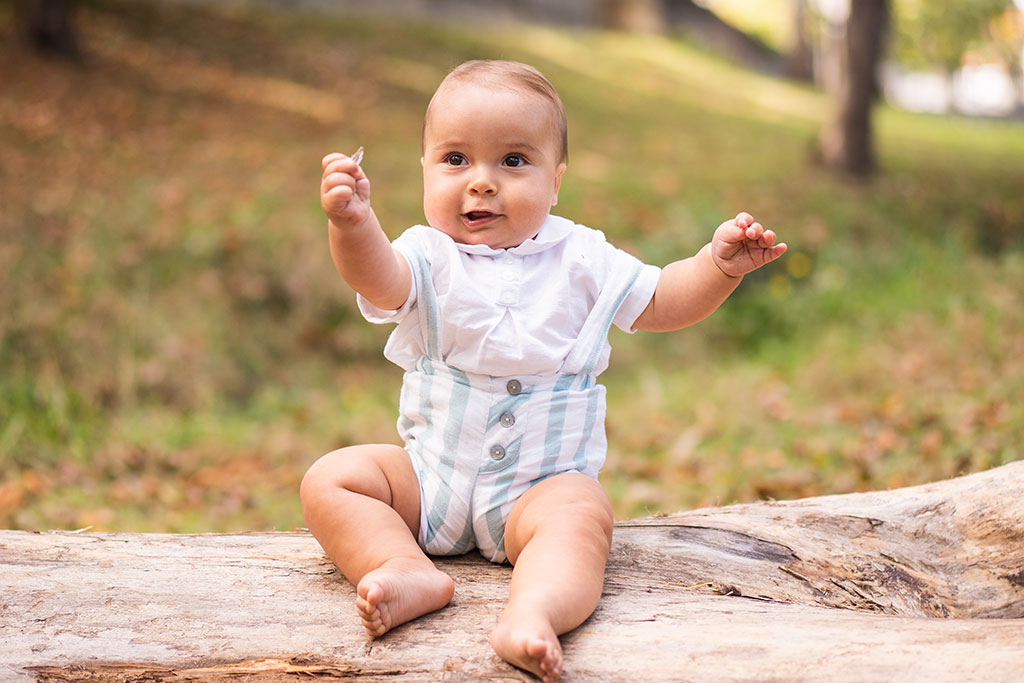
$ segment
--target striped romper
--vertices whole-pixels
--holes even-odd
[[[406,369],[401,392],[398,428],[419,479],[421,500],[419,543],[428,554],[459,555],[475,547],[491,562],[504,562],[504,524],[517,499],[537,482],[559,473],[578,472],[596,479],[605,458],[605,388],[594,380],[607,366],[610,347],[606,338],[613,322],[627,330],[651,299],[660,271],[609,245],[600,232],[551,216],[537,236],[510,250],[493,250],[486,246],[457,244],[448,236],[431,228],[416,225],[393,243],[409,261],[413,282],[410,298],[399,311],[381,311],[359,297],[360,309],[370,322],[398,322],[384,354]],[[543,344],[532,338],[530,328],[562,330]],[[538,290],[537,282],[551,283],[561,292]],[[577,310],[571,313],[564,307],[575,302]],[[528,316],[528,325],[515,318]]]

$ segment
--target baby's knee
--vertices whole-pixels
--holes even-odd
[[[376,467],[371,460],[361,457],[357,448],[343,448],[323,455],[308,468],[300,485],[300,499],[304,505],[313,503],[325,493],[348,489],[359,488],[363,479],[373,474],[368,471]]]
[[[301,481],[299,491],[300,501],[303,509],[307,510],[323,500],[325,494],[337,486],[332,471],[334,469],[328,461],[332,454],[327,454],[318,459],[308,468]]]
[[[303,506],[314,505],[319,501],[341,492],[349,492],[385,500],[390,499],[395,477],[394,473],[396,460],[409,457],[399,446],[375,444],[342,448],[326,454],[313,463],[306,472],[300,485],[300,499]]]

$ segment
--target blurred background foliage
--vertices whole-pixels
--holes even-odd
[[[422,218],[418,139],[425,102],[448,68],[469,57],[511,58],[535,64],[559,87],[570,118],[570,163],[557,209],[653,263],[663,264],[696,252],[720,221],[746,209],[791,245],[785,259],[751,276],[716,316],[694,328],[669,335],[613,334],[613,366],[602,378],[609,388],[609,458],[602,477],[619,517],[770,498],[784,498],[910,485],[1019,460],[1024,444],[1024,130],[1020,121],[916,115],[881,106],[874,115],[880,171],[865,183],[827,172],[813,161],[815,141],[830,111],[830,99],[811,86],[754,73],[684,39],[592,29],[314,13],[287,6],[89,0],[78,4],[74,17],[79,61],[44,58],[21,47],[12,4],[0,5],[0,527],[167,531],[238,531],[302,526],[296,488],[308,464],[328,450],[355,443],[394,440],[400,371],[380,355],[389,330],[364,323],[331,263],[317,191],[323,154],[365,146],[376,208],[391,237]]]

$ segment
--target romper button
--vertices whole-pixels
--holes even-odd
[[[507,428],[513,426],[515,423],[515,418],[513,414],[505,412],[500,417],[500,423],[502,426]]]
[[[509,380],[506,387],[509,394],[516,395],[520,393],[522,389],[521,383],[517,380],[513,379],[514,380]]]
[[[501,460],[505,455],[505,450],[501,445],[496,445],[491,447],[490,452],[490,457],[495,460]]]

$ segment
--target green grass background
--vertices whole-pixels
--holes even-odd
[[[785,259],[749,277],[721,311],[697,327],[667,335],[613,333],[612,367],[602,378],[609,388],[609,458],[602,478],[620,518],[767,498],[787,498],[916,484],[1018,460],[1024,438],[1024,124],[923,116],[879,108],[875,119],[881,174],[863,185],[835,176],[813,163],[814,142],[831,104],[817,91],[745,71],[679,42],[599,32],[514,25],[456,24],[91,0],[76,15],[87,60],[82,67],[33,57],[18,47],[8,4],[0,13],[0,527],[168,531],[234,531],[302,526],[296,488],[307,465],[327,450],[355,443],[393,440],[400,372],[380,355],[388,330],[363,323],[348,289],[332,268],[317,191],[323,154],[365,146],[376,211],[392,237],[422,219],[419,150],[422,111],[447,69],[468,57],[524,60],[543,70],[561,92],[570,120],[570,162],[557,213],[604,230],[614,242],[658,265],[695,253],[722,219],[748,210],[791,245]]]

